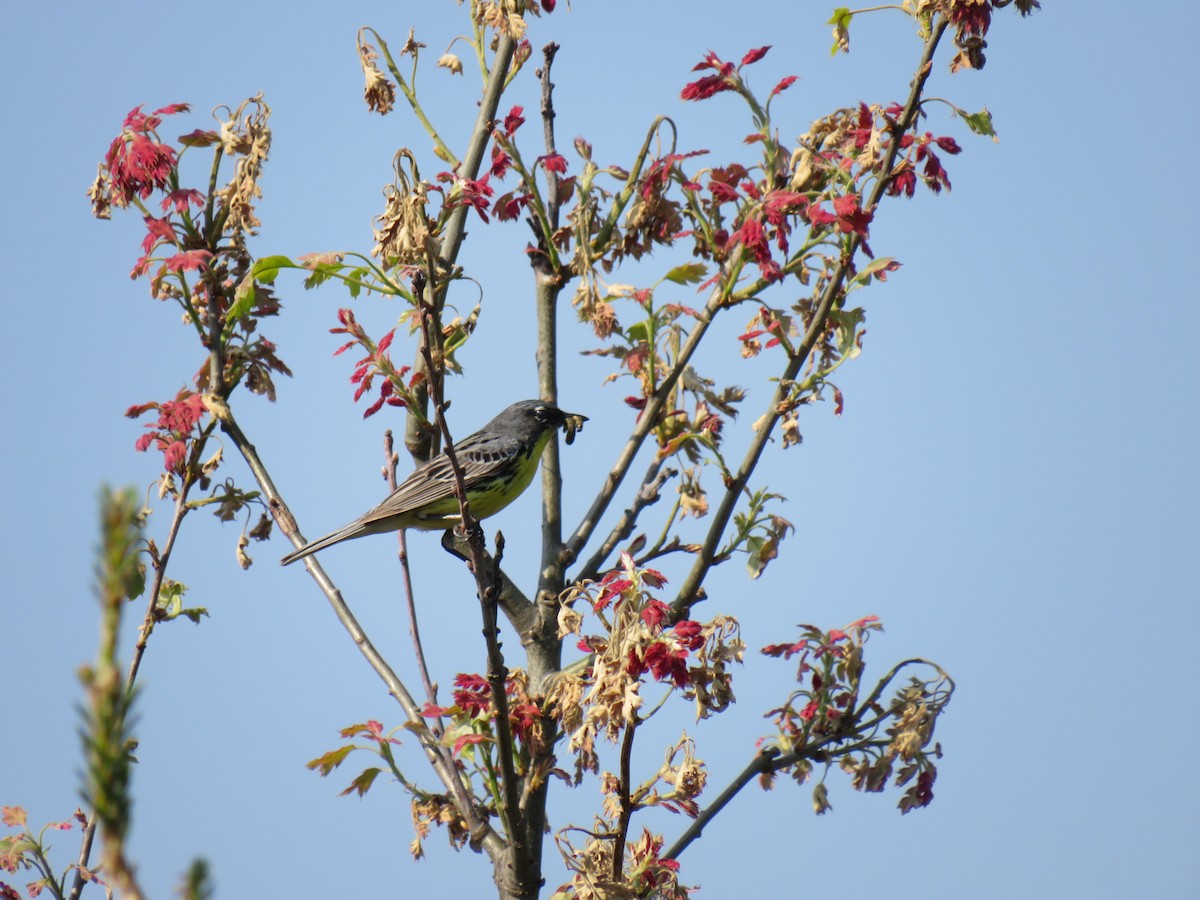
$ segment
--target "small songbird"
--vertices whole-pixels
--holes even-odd
[[[530,485],[543,451],[553,433],[562,427],[569,445],[587,417],[564,412],[547,401],[529,400],[513,404],[476,432],[454,444],[455,454],[462,471],[471,514],[479,520],[492,516],[514,501]],[[348,525],[281,558],[281,565],[286,565],[339,542],[368,535],[407,529],[437,530],[453,527],[460,519],[460,506],[455,494],[455,479],[448,455],[442,453],[415,469],[384,501]]]

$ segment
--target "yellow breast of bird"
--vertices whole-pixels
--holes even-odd
[[[545,447],[552,433],[547,431],[535,444],[520,454],[507,465],[503,466],[501,473],[478,479],[468,485],[468,496],[471,513],[477,519],[484,519],[496,514],[512,502],[530,485]],[[452,496],[426,506],[420,513],[418,527],[425,528],[453,527],[459,520],[459,506],[456,498]]]
[[[504,473],[479,484],[472,486],[469,491],[471,513],[477,518],[482,519],[494,515],[511,503],[529,486],[538,467],[538,463],[550,436],[548,431],[531,447],[522,453],[510,465],[505,467]]]

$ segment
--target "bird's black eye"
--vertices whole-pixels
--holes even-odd
[[[543,406],[536,406],[533,412],[535,416],[540,419],[545,419],[547,416],[547,407]]]

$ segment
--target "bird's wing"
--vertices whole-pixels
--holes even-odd
[[[380,504],[362,516],[360,522],[366,524],[417,510],[431,503],[454,496],[454,473],[448,456],[443,453],[416,469]],[[510,435],[494,435],[481,437],[476,433],[463,440],[455,449],[457,459],[464,472],[464,479],[468,488],[501,472],[522,446],[520,440]]]

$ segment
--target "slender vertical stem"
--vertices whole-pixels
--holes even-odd
[[[414,656],[428,702],[433,705],[437,704],[436,690],[431,679],[423,650],[410,567],[405,530],[401,529],[397,534],[398,542],[398,552],[407,612],[409,620],[409,631],[413,646]],[[395,491],[397,487],[396,467],[397,457],[394,451],[393,432],[388,428],[384,434],[385,458],[384,475],[390,491]],[[440,739],[443,729],[439,719],[427,719],[431,731],[435,737]]]
[[[433,279],[437,272],[431,271],[414,278],[413,294],[420,302],[422,333],[420,350],[430,376],[429,386],[435,420],[443,439],[443,449],[453,473],[455,493],[459,502],[461,526],[467,540],[469,566],[475,578],[484,624],[483,630],[488,654],[488,678],[491,691],[496,737],[496,752],[499,759],[504,800],[499,813],[506,827],[507,851],[517,884],[530,883],[531,868],[527,837],[520,807],[521,790],[515,766],[513,740],[506,688],[508,673],[500,647],[497,615],[499,591],[499,563],[503,546],[502,537],[498,535],[496,557],[492,566],[485,565],[486,551],[482,530],[470,510],[464,476],[445,417],[446,404],[443,395],[444,371],[439,364],[443,356],[442,333],[439,310],[432,303],[419,298],[437,295],[437,285],[432,280],[425,285],[425,278]]]
[[[557,436],[547,444],[542,460],[543,516],[542,564],[536,601],[543,605],[556,598],[562,588],[564,564],[562,558],[561,478],[558,441]],[[557,350],[557,304],[564,280],[560,272],[552,270],[550,248],[545,245],[534,258],[538,341],[537,362],[541,397],[552,402],[558,401]],[[547,156],[556,153],[551,69],[558,45],[550,41],[543,49],[544,65],[536,71],[541,83],[541,115]],[[550,168],[544,168],[547,184],[547,203],[546,216],[552,231],[557,230],[560,214],[558,174]]]
[[[627,725],[622,740],[620,759],[620,811],[618,817],[618,825],[614,843],[611,874],[614,882],[618,883],[622,880],[625,848],[628,835],[630,822],[634,807],[632,796],[632,750],[636,729],[640,721],[635,713],[633,717]]]
[[[480,105],[475,124],[458,175],[466,180],[474,180],[478,177],[499,104],[507,79],[516,45],[509,35],[500,35],[493,63]],[[469,205],[461,204],[453,210],[447,220],[440,243],[439,262],[444,270],[452,269],[466,233],[465,226]],[[432,435],[424,428],[421,417],[410,415],[406,423],[405,445],[419,460],[429,458]],[[445,283],[428,298],[439,312],[445,299]],[[424,412],[428,399],[426,383],[416,387],[415,394]],[[418,351],[413,367],[423,372],[425,363]]]
[[[562,643],[557,634],[558,597],[564,587],[565,567],[562,528],[562,482],[557,434],[548,443],[542,458],[542,545],[541,564],[535,601],[537,612],[535,629],[523,635],[530,685],[535,693],[540,692],[547,676],[561,667]],[[557,256],[549,242],[558,228],[561,208],[558,173],[543,166],[547,182],[545,217],[549,225],[549,239],[538,228],[539,252],[530,255],[535,277],[536,324],[538,337],[537,361],[540,397],[558,403],[557,304],[566,279],[554,268]],[[543,777],[534,788],[533,779],[546,768],[544,757],[530,761],[526,783],[525,824],[531,871],[540,875],[550,779]],[[546,155],[556,154],[551,67],[559,46],[551,41],[543,49],[543,66],[536,71],[541,85],[541,112]],[[557,736],[557,722],[552,716],[541,716],[544,755],[551,755]]]

